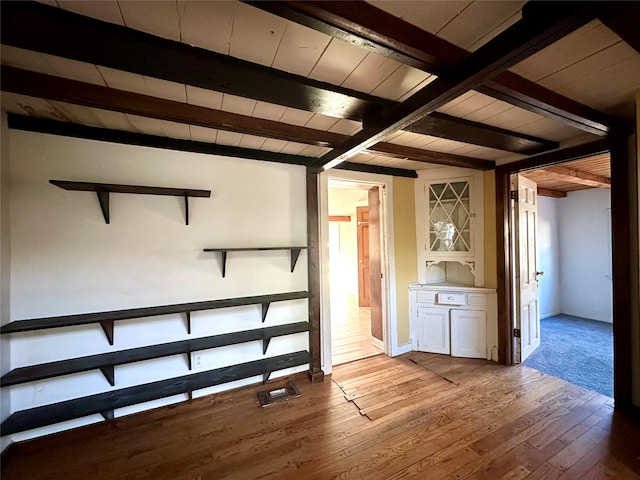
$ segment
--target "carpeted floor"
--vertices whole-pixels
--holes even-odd
[[[580,318],[562,314],[541,320],[541,346],[522,364],[608,396],[613,398],[613,350],[612,325],[608,323]]]

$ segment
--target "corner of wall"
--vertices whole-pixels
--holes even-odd
[[[0,161],[0,324],[8,323],[10,319],[10,259],[9,202],[9,133],[6,112],[1,112],[0,140],[1,144]],[[11,346],[9,340],[6,336],[0,336],[0,375],[5,374],[10,368],[10,350]],[[10,414],[11,409],[9,392],[5,389],[0,391],[0,421],[4,421]],[[0,440],[0,451],[4,450],[11,442],[10,438],[3,436]]]
[[[409,178],[393,177],[393,203],[394,229],[396,280],[396,306],[398,333],[397,340],[399,348],[410,343],[409,324],[409,295],[408,285],[417,281],[418,273],[416,253],[417,249],[416,242],[416,235],[414,179]]]
[[[492,288],[497,288],[497,249],[496,226],[495,176],[495,170],[488,170],[484,172],[484,271],[485,286]]]

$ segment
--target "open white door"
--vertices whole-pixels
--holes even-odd
[[[540,321],[538,303],[538,283],[537,258],[537,183],[519,175],[515,179],[515,184],[513,190],[518,193],[515,197],[514,219],[515,281],[515,302],[514,363],[522,363],[540,344]]]

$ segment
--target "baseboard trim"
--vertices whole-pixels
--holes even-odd
[[[392,349],[391,356],[393,357],[401,355],[412,351],[412,347],[411,343],[409,343],[404,345],[398,346]]]

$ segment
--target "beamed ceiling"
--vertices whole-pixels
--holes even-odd
[[[484,1],[261,2],[218,1],[51,1],[41,2],[1,2],[2,109],[10,113],[10,127],[96,139],[304,165],[315,172],[335,167],[408,176],[436,164],[485,169],[531,156],[561,155],[566,147],[580,145],[581,161],[530,173],[550,196],[577,189],[609,186],[608,154],[601,152],[603,138],[632,131],[635,92],[640,88],[640,42],[634,19],[640,18],[639,3]]]

